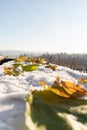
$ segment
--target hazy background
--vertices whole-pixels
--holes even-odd
[[[12,50],[41,51],[56,52],[77,53],[86,53],[87,47],[87,0],[0,0],[0,50]]]

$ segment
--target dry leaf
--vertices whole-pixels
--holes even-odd
[[[77,85],[76,84],[69,81],[60,81],[60,79],[58,76],[57,78],[54,82],[52,86],[47,86],[45,82],[40,82],[40,83],[44,88],[45,90],[49,90],[58,95],[59,96],[66,98],[78,98],[83,96],[87,94],[87,90],[82,87],[83,86]]]
[[[78,79],[78,82],[81,83],[87,83],[87,78],[82,78]]]
[[[49,68],[53,70],[54,72],[56,70],[58,66],[56,65],[51,65],[51,64],[44,67]]]
[[[17,76],[21,74],[21,71],[16,70],[14,67],[4,67],[4,72],[6,75],[10,75]]]
[[[27,57],[25,56],[18,56],[20,57],[15,57],[17,58],[13,61],[18,62],[22,62],[27,60]]]
[[[47,61],[43,58],[30,57],[29,58],[28,57],[26,61],[28,62],[32,62],[34,64],[41,64]]]

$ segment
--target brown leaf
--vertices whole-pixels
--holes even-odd
[[[47,86],[45,82],[40,82],[40,83],[44,88],[45,90],[49,90],[58,95],[59,96],[66,98],[78,98],[83,96],[87,94],[87,90],[82,87],[83,86],[77,85],[76,84],[69,81],[60,81],[59,77],[57,77],[57,78],[54,82],[52,86]]]
[[[56,65],[51,65],[51,64],[44,67],[49,68],[53,70],[54,72],[56,70],[58,66]]]
[[[14,67],[4,67],[4,72],[6,75],[10,75],[17,76],[21,74],[21,71],[16,70]]]

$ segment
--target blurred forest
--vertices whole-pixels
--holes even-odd
[[[53,54],[45,53],[47,54],[43,54],[41,57],[45,58],[47,61],[55,64],[68,67],[72,69],[82,71],[87,72],[87,54],[74,54],[60,53]]]

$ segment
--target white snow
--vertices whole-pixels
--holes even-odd
[[[25,104],[24,100],[30,91],[30,90],[37,89],[42,89],[42,88],[39,83],[39,81],[44,81],[48,84],[46,85],[52,85],[57,76],[58,76],[63,80],[68,80],[73,82],[76,83],[79,78],[82,78],[87,77],[87,74],[77,71],[71,69],[66,67],[60,66],[59,65],[56,71],[52,71],[49,67],[49,69],[44,67],[45,66],[39,66],[37,70],[36,71],[28,72],[24,72],[23,75],[17,76],[17,77],[5,75],[4,72],[3,67],[6,66],[12,66],[10,65],[14,62],[12,61],[7,63],[6,63],[0,66],[0,130],[21,130],[21,127],[23,130],[27,129],[25,127],[24,120]],[[71,118],[71,119],[72,122],[76,124],[74,118]],[[86,84],[84,86],[87,90],[87,84]],[[84,99],[87,99],[87,96],[85,96]],[[68,115],[67,119],[69,119],[70,118]],[[80,125],[80,123],[77,124]],[[85,127],[81,127],[83,128]],[[86,129],[82,129],[84,130]],[[78,126],[77,127],[78,129]]]

